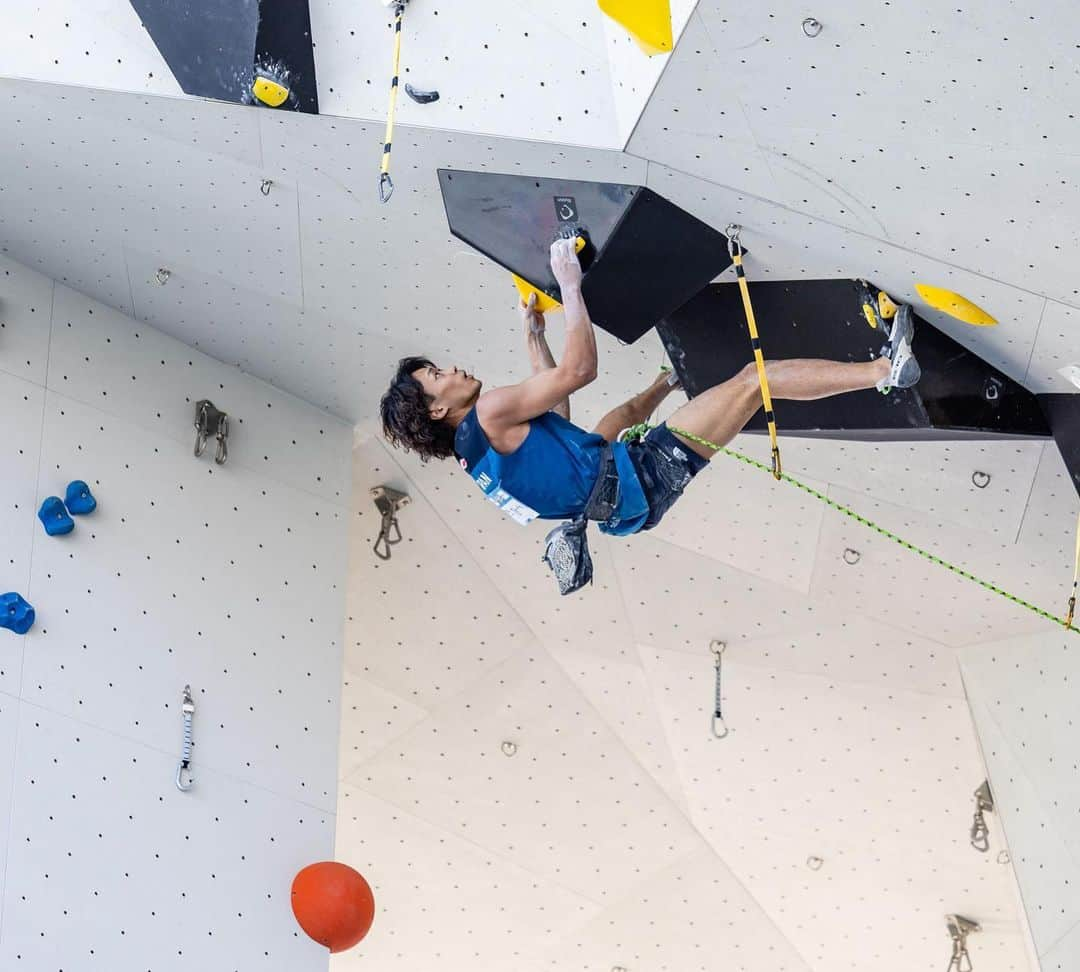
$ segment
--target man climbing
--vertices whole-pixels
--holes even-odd
[[[416,451],[424,461],[454,456],[494,503],[522,524],[534,519],[598,519],[601,531],[621,536],[654,527],[718,448],[730,442],[763,404],[755,365],[751,362],[732,378],[701,393],[637,442],[619,442],[620,431],[644,422],[671,388],[663,379],[603,417],[592,433],[569,422],[569,396],[596,379],[598,368],[595,334],[581,291],[582,272],[572,240],[560,239],[551,246],[551,267],[561,290],[567,332],[563,360],[556,364],[545,342],[543,316],[535,311],[534,298],[522,309],[534,374],[523,382],[482,392],[482,382],[458,368],[442,369],[423,357],[404,358],[380,405],[384,434],[394,446]],[[918,381],[921,372],[911,350],[913,331],[910,306],[899,306],[883,355],[876,360],[852,363],[813,359],[767,361],[766,368],[773,399],[812,400],[863,389],[909,388]]]

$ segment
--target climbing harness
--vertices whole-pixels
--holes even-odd
[[[401,542],[402,536],[397,518],[398,511],[410,503],[410,497],[406,494],[386,486],[379,486],[371,489],[370,493],[381,516],[380,531],[373,547],[376,556],[383,560],[389,560],[391,556],[391,546]],[[397,535],[391,538],[392,531]]]
[[[989,851],[989,830],[985,820],[984,813],[994,811],[994,804],[988,781],[984,781],[982,785],[974,792],[976,807],[973,823],[970,832],[970,844],[977,850],[984,853]]]
[[[1072,632],[1080,633],[1080,629],[1073,624],[1073,614],[1075,607],[1075,591],[1080,575],[1080,531],[1078,531],[1077,564],[1074,576],[1074,595],[1070,600],[1070,611],[1064,619],[1023,599],[1018,597],[935,555],[916,546],[847,507],[835,501],[784,472],[781,478],[834,509],[924,558],[983,588]],[[739,452],[719,445],[685,430],[672,426],[669,422],[668,427],[671,432],[702,445],[718,453],[722,453],[756,468],[769,471],[771,467]],[[641,423],[623,432],[623,441],[631,441],[647,433],[652,427],[646,423]],[[851,565],[857,564],[860,555],[858,551],[848,548],[844,552],[844,560]]]
[[[981,926],[976,922],[958,915],[946,915],[946,922],[949,935],[952,942],[952,955],[946,972],[973,972],[973,966],[967,948],[967,938],[969,934],[981,931]]]
[[[710,651],[714,654],[715,677],[715,702],[711,725],[712,731],[715,738],[722,739],[728,735],[729,731],[724,720],[722,712],[722,691],[721,676],[722,656],[726,647],[725,643],[714,639],[710,644]]]
[[[196,405],[196,417],[195,424],[196,434],[194,454],[197,458],[202,455],[209,437],[214,436],[218,440],[215,455],[215,462],[219,465],[224,465],[228,457],[228,446],[227,441],[229,426],[227,414],[219,410],[208,400],[200,400]]]
[[[385,204],[391,198],[394,188],[390,173],[390,166],[394,119],[399,83],[399,73],[403,16],[407,0],[398,0],[394,5],[395,9],[393,71],[390,88],[390,96],[379,184],[380,201]]]
[[[736,224],[729,224],[724,233],[728,238],[728,251],[734,265],[741,294],[757,370],[772,452],[772,473],[777,482],[781,479],[782,473],[775,418],[766,372],[765,364],[742,261],[743,252],[740,241],[741,227]]]
[[[183,726],[183,734],[182,755],[177,767],[175,782],[177,788],[181,791],[185,792],[191,789],[194,782],[190,774],[190,768],[193,745],[193,716],[195,708],[189,685],[185,685],[183,692],[182,706]]]

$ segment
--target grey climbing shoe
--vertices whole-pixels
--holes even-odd
[[[891,361],[890,375],[877,383],[878,390],[886,394],[894,388],[905,389],[914,386],[921,378],[921,369],[913,354],[912,346],[914,327],[910,305],[899,305],[893,321],[888,343],[882,350],[882,355]]]

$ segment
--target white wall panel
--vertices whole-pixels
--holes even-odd
[[[668,68],[672,60],[670,55],[647,56],[627,31],[611,19],[604,16],[603,22],[608,62],[620,144],[625,145],[633,133],[643,111],[648,104],[659,78]],[[698,0],[674,0],[670,3],[673,37],[677,46],[684,34]]]
[[[296,925],[290,911],[290,883],[304,865],[331,857],[333,815],[281,798],[202,767],[196,789],[182,794],[173,786],[174,758],[32,705],[22,705],[0,957],[5,969],[91,968],[177,970],[193,968],[290,970],[326,968],[326,950],[309,940]]]
[[[269,471],[288,484],[341,504],[347,497],[349,428],[341,421],[295,401],[291,396],[191,350],[178,341],[63,287],[57,289],[54,313],[54,350],[49,379],[49,389],[107,411],[193,448],[195,402],[206,397],[230,415],[230,463],[244,466],[257,474]]]
[[[60,496],[69,480],[87,480],[99,499],[99,509],[66,537],[37,539],[30,587],[40,612],[40,627],[26,636],[30,648],[23,678],[24,698],[168,752],[179,744],[179,694],[184,683],[192,684],[201,716],[199,761],[290,797],[333,809],[336,752],[326,743],[337,733],[345,566],[345,510],[236,466],[219,469],[192,456],[187,444],[164,438],[60,396],[50,395],[47,405],[40,490]]]
[[[45,382],[51,321],[51,305],[53,297],[53,282],[48,278],[32,272],[10,260],[0,257],[0,371],[40,384]]]
[[[857,596],[857,609],[891,625],[909,630],[954,647],[1021,634],[1045,632],[1053,623],[906,548],[831,508],[825,516],[811,592],[820,604],[851,605]],[[1031,550],[997,544],[980,534],[961,530],[905,510],[833,487],[829,497],[925,550],[1044,609],[1055,610],[1062,601],[1056,598],[1067,578],[1053,574]],[[859,552],[858,563],[851,565],[844,561],[844,551],[849,548]]]
[[[416,105],[401,91],[397,116],[403,124],[573,144],[618,147],[618,130],[603,41],[603,16],[596,6],[534,0],[495,7],[471,0],[447,8],[424,4],[406,10],[402,39],[401,80],[422,89],[439,88],[442,99],[430,105]],[[321,110],[324,114],[378,119],[386,115],[392,66],[393,10],[377,4],[346,6],[325,2],[312,4],[311,13]],[[381,151],[382,131],[369,148],[374,153]],[[395,138],[394,158],[401,151]]]
[[[137,91],[165,95],[180,93],[179,86],[132,6],[127,2],[55,0],[45,4],[32,0],[12,0],[5,7],[6,29],[0,41],[0,59],[7,75],[61,83]]]
[[[809,597],[708,557],[638,534],[615,548],[615,561],[629,619],[633,627],[635,641],[657,647],[698,653],[705,650],[712,638],[732,643],[789,634],[836,620],[836,609],[819,606]]]
[[[737,972],[806,972],[810,967],[791,944],[777,940],[776,926],[722,860],[704,845],[633,887],[563,942],[546,950],[550,969],[606,972],[615,967],[656,970],[660,972],[711,972],[719,967]]]
[[[41,526],[36,516],[40,503],[37,493],[38,471],[41,450],[45,397],[42,387],[0,372],[0,414],[3,418],[2,428],[9,454],[0,481],[0,592],[15,592],[28,599],[33,543]],[[24,639],[4,629],[0,638],[0,690],[18,696],[23,655]]]
[[[513,607],[505,600],[444,522],[445,510],[436,510],[424,497],[410,490],[412,502],[398,516],[403,541],[393,547],[390,561],[379,561],[372,549],[381,521],[367,490],[384,482],[401,489],[400,471],[381,445],[373,442],[356,452],[354,478],[355,506],[361,515],[353,520],[354,555],[349,580],[345,664],[349,677],[360,677],[424,709],[453,696],[510,657],[527,650],[532,636]],[[392,596],[398,590],[409,590],[412,595],[404,601]]]
[[[959,699],[933,698],[922,693],[865,686],[731,662],[724,665],[725,716],[730,735],[714,740],[709,729],[714,687],[711,660],[705,651],[696,659],[684,653],[656,651],[649,665],[697,829],[813,969],[862,969],[870,958],[880,969],[932,968],[949,953],[942,915],[954,911],[977,914],[987,925],[974,965],[989,972],[1026,972],[1021,933],[1011,912],[1008,873],[990,856],[981,856],[968,846],[972,792],[981,780],[981,768],[965,708]],[[824,860],[817,872],[805,864],[811,855]]]
[[[288,885],[299,866],[331,856],[335,806],[351,430],[348,426],[112,310],[13,263],[4,264],[4,337],[12,371],[0,369],[0,419],[11,454],[0,487],[4,590],[18,590],[36,607],[37,624],[25,638],[0,631],[0,818],[7,858],[0,963],[4,968],[82,968],[88,960],[116,968],[318,968],[327,954],[304,937],[289,915]],[[236,403],[233,457],[224,468],[191,454],[194,410],[184,392],[191,385]],[[67,536],[48,538],[35,515],[45,495],[62,495],[73,478],[89,482],[100,505]],[[194,791],[182,796],[173,784],[181,742],[180,694],[187,682],[195,695]]]
[[[1025,379],[1025,386],[1035,392],[1076,393],[1077,385],[1062,374],[1061,369],[1071,366],[1080,367],[1080,310],[1055,301],[1047,301]]]
[[[1038,551],[1043,563],[1065,577],[1072,566],[1075,553],[1075,538],[1071,529],[1077,510],[1077,494],[1070,475],[1056,443],[1048,441],[1044,446],[1036,470],[1027,507],[1016,541],[1023,546]]]
[[[1034,943],[1044,968],[1056,968],[1045,961],[1056,944],[1080,921],[1080,895],[1077,891],[1079,866],[1069,808],[1076,805],[1071,755],[1064,764],[1054,758],[1065,748],[1075,749],[1075,730],[1066,724],[1069,716],[1052,708],[1062,692],[1057,684],[1075,675],[1070,657],[1063,649],[1063,635],[1050,634],[1039,638],[1008,641],[966,650],[961,659],[967,693],[995,801],[995,815],[988,819],[994,839],[1006,839],[1017,875]]]
[[[668,58],[662,77],[635,125],[626,147],[627,152],[706,179],[714,183],[766,198],[776,198],[777,188],[772,177],[767,156],[760,150],[745,112],[738,100],[725,93],[733,78],[733,65],[718,57],[700,15],[696,13],[690,17],[676,53]]]
[[[1046,440],[898,442],[862,442],[801,438],[785,433],[780,425],[780,445],[784,471],[822,493],[820,483],[832,484],[867,499],[885,502],[968,530],[983,533],[1001,543],[1013,543],[1025,516],[1037,468],[1046,448],[1055,446]],[[766,435],[739,435],[731,448],[759,461],[770,462],[770,446]],[[824,510],[824,504],[787,483],[776,491],[806,496],[806,502]],[[768,473],[755,469],[751,473],[759,488],[771,484]],[[720,457],[713,461],[728,476],[730,467],[742,464]],[[985,472],[991,480],[981,488],[975,485],[974,473]],[[777,405],[778,422],[783,423],[783,405]]]
[[[16,695],[3,691],[0,695],[0,897],[4,892],[8,852],[11,842],[10,830],[12,798],[14,787],[15,756],[17,740],[20,703]],[[3,930],[2,914],[0,914],[0,935]],[[5,686],[9,683],[5,677]],[[11,635],[5,631],[5,635]]]
[[[431,716],[354,773],[350,783],[457,835],[468,838],[491,853],[597,903],[612,901],[629,883],[640,881],[689,852],[696,843],[692,828],[576,690],[559,667],[540,646],[533,644],[434,709]],[[499,748],[507,740],[517,743],[517,754],[507,758]]]
[[[544,967],[539,959],[541,949],[597,914],[598,906],[554,881],[544,880],[494,854],[440,822],[431,823],[356,788],[343,785],[339,803],[340,837],[337,852],[360,868],[378,885],[376,923],[368,939],[352,950],[330,959],[333,972],[364,972],[373,966],[387,970],[445,967],[480,972],[503,972],[508,967],[536,972]]]
[[[743,11],[736,17],[715,0],[698,4],[696,42],[678,48],[639,124],[642,133],[668,129],[669,138],[655,142],[648,155],[653,161],[756,194],[753,171],[737,182],[716,174],[729,166],[716,159],[716,143],[733,138],[731,117],[743,114],[753,137],[740,143],[764,155],[776,192],[763,193],[777,202],[923,254],[1073,304],[1080,294],[1068,271],[1068,257],[1077,229],[1071,198],[1072,168],[1069,159],[1078,144],[1069,108],[1077,82],[1069,64],[1068,25],[1076,23],[1076,11],[1058,2],[1033,14],[1007,7],[976,19],[959,10],[913,9],[882,5],[867,11],[836,2],[812,12],[825,26],[818,38],[806,38],[799,26],[808,11],[790,2]],[[1030,237],[1040,241],[1018,258],[1017,241]],[[708,59],[696,54],[709,46]]]

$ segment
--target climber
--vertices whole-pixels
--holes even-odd
[[[620,536],[654,528],[717,449],[732,440],[763,404],[755,365],[751,363],[730,379],[697,395],[637,442],[619,442],[620,432],[645,421],[672,386],[662,379],[603,417],[591,433],[569,422],[569,396],[597,379],[598,363],[594,331],[581,291],[582,271],[571,239],[558,239],[550,248],[551,269],[560,288],[566,328],[563,360],[556,364],[546,345],[543,315],[536,312],[534,297],[521,307],[534,374],[523,382],[483,391],[481,380],[457,367],[443,368],[422,357],[403,358],[380,407],[384,433],[391,445],[417,452],[423,461],[455,456],[492,502],[521,524],[536,519],[596,519],[602,532]],[[913,324],[909,305],[899,305],[882,357],[861,363],[798,358],[765,362],[773,399],[812,400],[863,389],[908,388],[917,382],[921,373],[912,351]]]

